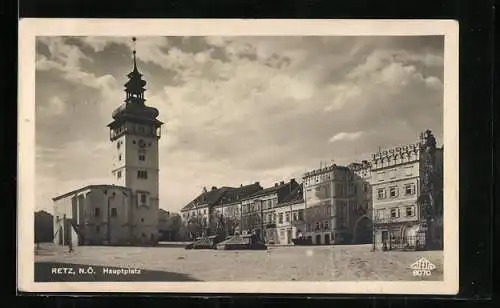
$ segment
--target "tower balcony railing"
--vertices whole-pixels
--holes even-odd
[[[149,137],[153,137],[160,138],[161,136],[161,130],[160,128],[144,130],[132,129],[125,128],[121,129],[111,129],[110,132],[110,139],[113,140],[127,134],[131,134],[140,136]]]

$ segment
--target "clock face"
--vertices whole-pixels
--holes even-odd
[[[139,144],[138,142],[139,147],[145,147],[146,144],[144,140],[140,139],[142,140],[139,140]]]

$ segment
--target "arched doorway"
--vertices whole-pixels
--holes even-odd
[[[355,244],[365,244],[372,243],[373,239],[372,237],[373,235],[373,228],[372,221],[368,216],[364,215],[360,217],[359,217],[354,225],[352,243]]]

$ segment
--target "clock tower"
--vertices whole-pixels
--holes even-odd
[[[127,219],[132,238],[135,242],[144,243],[150,243],[158,239],[159,186],[159,148],[158,144],[161,134],[161,127],[163,123],[157,119],[159,113],[157,109],[146,105],[144,95],[146,82],[138,70],[136,60],[136,51],[134,47],[133,54],[133,69],[128,75],[129,79],[125,85],[125,99],[123,104],[112,112],[113,121],[108,126],[110,130],[110,139],[113,144],[113,163],[112,172],[115,185],[126,187],[132,191],[131,202],[128,207]]]

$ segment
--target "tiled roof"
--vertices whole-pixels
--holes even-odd
[[[222,197],[222,203],[228,203],[235,202],[248,197],[263,190],[259,183],[255,183],[253,184],[248,185],[244,186],[241,186],[237,188],[233,188],[227,189],[224,193]]]
[[[228,187],[224,187],[220,188],[214,188],[211,190],[202,193],[189,203],[180,210],[182,211],[186,211],[196,207],[198,205],[206,205],[211,206],[217,202]]]
[[[224,187],[218,188],[214,187],[210,190],[202,193],[192,201],[181,209],[181,211],[187,211],[197,206],[195,205],[206,205],[209,207],[213,206],[222,201],[224,203],[230,203],[239,200],[243,199],[256,192],[263,189],[257,181],[256,183],[248,185],[237,187]]]
[[[274,193],[278,193],[278,199],[283,198],[283,195],[290,193],[295,187],[295,186],[299,184],[294,180],[296,179],[292,179],[288,182],[282,182],[278,183],[273,186],[263,189],[251,195],[251,197],[255,197],[262,196]]]
[[[280,203],[284,203],[298,202],[303,200],[303,184],[301,183],[294,188],[291,193],[285,196],[281,201],[281,202],[278,201],[278,207]]]

